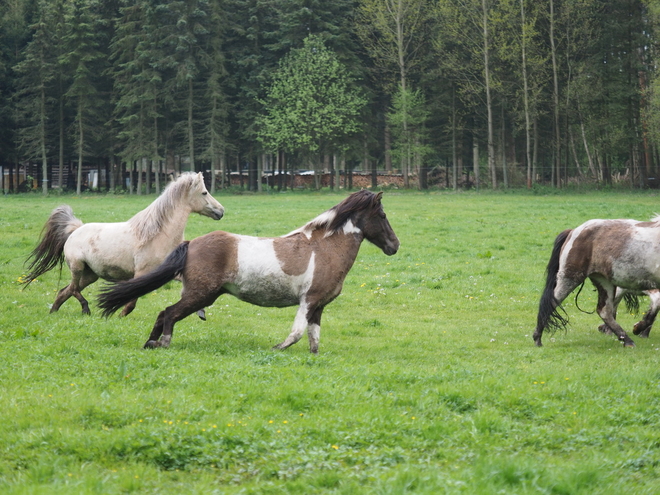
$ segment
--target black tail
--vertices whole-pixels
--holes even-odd
[[[183,271],[186,263],[189,241],[184,241],[154,270],[142,276],[125,281],[103,285],[98,298],[103,317],[108,317],[129,302],[145,295],[157,289],[173,279]]]
[[[540,300],[536,331],[541,332],[547,328],[554,330],[565,327],[569,320],[563,316],[558,312],[559,304],[555,298],[554,293],[557,283],[557,276],[559,269],[559,261],[562,247],[572,230],[569,229],[562,232],[556,237],[553,250],[546,270],[546,283],[545,288]]]
[[[41,240],[37,247],[32,251],[26,260],[27,268],[30,273],[21,279],[26,286],[40,276],[58,265],[62,265],[64,258],[63,251],[65,243],[73,231],[83,225],[82,221],[76,218],[68,205],[63,205],[54,209],[46,223],[42,231]]]
[[[638,295],[634,293],[630,292],[626,292],[623,297],[627,309],[630,314],[637,315],[639,312],[639,308],[640,304]]]

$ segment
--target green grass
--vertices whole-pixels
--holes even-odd
[[[565,494],[660,493],[660,328],[629,350],[597,331],[598,317],[578,312],[571,297],[565,302],[571,328],[544,337],[544,348],[535,348],[531,339],[545,268],[556,233],[592,218],[630,217],[648,220],[658,210],[658,195],[608,192],[556,195],[386,192],[382,201],[401,242],[401,251],[391,258],[365,242],[339,298],[324,311],[319,356],[309,355],[306,339],[282,353],[269,350],[288,334],[296,309],[259,309],[226,296],[207,309],[208,322],[191,317],[177,324],[170,349],[142,350],[158,310],[178,300],[179,286],[174,282],[142,299],[129,317],[102,319],[94,303],[91,317],[82,317],[79,303],[71,298],[56,315],[47,314],[57,289],[68,282],[68,270],[50,272],[23,291],[17,280],[24,273],[22,265],[52,208],[67,202],[84,222],[125,220],[154,198],[121,196],[43,197],[30,195],[0,199],[0,494],[116,493],[341,494],[466,493]],[[329,194],[216,195],[228,212],[220,222],[192,216],[185,236],[190,239],[216,228],[249,235],[278,236],[295,229],[345,197]],[[593,309],[596,296],[588,283],[579,298],[582,309]],[[623,313],[619,319],[627,330],[636,319]],[[93,302],[98,285],[85,291]]]

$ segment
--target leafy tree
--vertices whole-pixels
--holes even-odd
[[[295,49],[281,61],[263,103],[265,112],[259,120],[259,139],[269,150],[301,151],[308,157],[321,152],[330,152],[339,148],[342,140],[347,136],[358,131],[360,127],[358,117],[362,108],[366,102],[356,89],[344,66],[339,62],[335,54],[327,49],[319,37],[311,36],[305,40],[302,49]]]
[[[403,94],[408,94],[411,73],[418,67],[423,59],[422,55],[426,37],[426,22],[428,15],[428,5],[426,0],[361,0],[357,10],[356,30],[367,52],[389,85],[389,94],[399,90]],[[408,178],[410,163],[402,162],[405,187],[409,185]],[[402,122],[403,134],[407,133],[407,123],[405,119],[409,112],[404,107],[401,114],[405,118]],[[400,101],[405,105],[408,100],[403,97]]]
[[[433,151],[426,143],[425,125],[429,117],[424,96],[420,90],[413,91],[400,87],[393,100],[392,111],[387,115],[394,140],[394,144],[392,148],[393,157],[399,159],[402,163],[411,164],[415,158],[418,164]],[[417,170],[419,176],[421,171],[418,165]],[[425,187],[420,182],[419,187]]]

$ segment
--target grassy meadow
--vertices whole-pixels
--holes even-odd
[[[546,266],[556,234],[592,218],[649,218],[660,210],[658,193],[595,192],[540,195],[529,193],[422,193],[389,191],[382,197],[386,212],[401,241],[401,250],[390,258],[365,241],[340,297],[324,310],[319,356],[309,354],[306,337],[286,352],[270,350],[288,335],[296,309],[258,308],[225,296],[208,309],[206,323],[192,316],[176,325],[170,349],[142,350],[158,311],[178,300],[180,287],[174,282],[140,300],[135,311],[126,318],[101,319],[95,301],[99,283],[85,290],[93,315],[82,317],[79,303],[71,298],[56,315],[48,313],[57,289],[68,283],[68,270],[53,270],[23,291],[18,281],[27,258],[52,208],[66,202],[83,222],[124,221],[154,200],[154,196],[7,196],[0,198],[0,494],[121,494],[125,493],[330,494],[660,494],[660,323],[647,340],[633,337],[638,347],[629,349],[597,331],[599,317],[578,311],[571,296],[564,304],[571,322],[568,331],[544,335],[544,348],[535,348],[531,337]],[[297,192],[256,195],[215,194],[227,211],[222,221],[192,215],[185,234],[188,239],[216,229],[257,236],[285,235],[343,199],[346,194]],[[578,299],[581,309],[594,309],[596,296],[588,282]],[[620,322],[628,331],[636,319],[621,313]]]

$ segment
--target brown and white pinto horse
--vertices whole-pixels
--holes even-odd
[[[183,283],[181,300],[159,313],[145,348],[166,347],[170,345],[174,323],[211,304],[222,294],[231,294],[239,299],[259,306],[276,307],[299,306],[290,335],[274,349],[285,349],[298,341],[307,329],[311,353],[318,353],[321,317],[324,308],[339,295],[345,278],[356,258],[362,241],[366,239],[381,249],[387,255],[393,255],[398,251],[400,244],[386,217],[381,202],[382,193],[375,194],[362,189],[292,233],[278,238],[261,238],[216,231],[183,243],[157,268],[146,275],[105,287],[98,298],[104,315],[109,316],[129,301],[140,297],[158,288],[179,275]]]
[[[43,274],[66,261],[71,273],[71,282],[59,292],[51,308],[51,313],[58,311],[61,305],[72,296],[80,302],[83,314],[90,314],[88,302],[80,292],[99,278],[107,280],[125,280],[149,272],[161,263],[183,241],[185,228],[189,215],[194,212],[218,220],[224,216],[224,207],[209,194],[205,186],[202,173],[184,173],[166,187],[162,194],[147,207],[125,222],[113,223],[84,223],[75,217],[69,205],[63,205],[53,210],[43,229],[41,241],[27,259],[29,274],[21,281],[27,285]],[[127,315],[136,306],[134,300],[127,302],[122,314]]]
[[[563,300],[588,277],[597,289],[598,297],[597,311],[606,327],[601,326],[601,330],[610,330],[625,346],[634,347],[634,342],[616,321],[616,307],[626,292],[637,294],[644,292],[651,296],[651,308],[642,321],[635,325],[634,334],[647,337],[658,309],[658,293],[656,289],[660,286],[660,216],[648,222],[632,220],[591,220],[574,229],[565,230],[557,236],[547,268],[547,276],[545,288],[540,300],[536,327],[533,337],[537,347],[542,345],[541,339],[544,330],[565,327],[567,320],[558,311]]]

